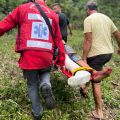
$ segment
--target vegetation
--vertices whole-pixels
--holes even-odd
[[[17,64],[18,59],[19,55],[14,52],[15,35],[16,31],[12,30],[0,38],[0,120],[31,120],[31,104],[29,99],[27,93],[26,81],[24,80],[22,75],[22,71],[18,69]],[[79,94],[79,90],[71,88],[67,84],[67,78],[61,73],[52,71],[51,77],[54,94],[57,101],[57,106],[55,110],[49,111],[45,108],[43,120],[88,120],[88,114],[94,107],[94,101],[92,95],[91,84],[89,88],[88,98],[84,98]],[[120,59],[118,55],[114,54],[111,60],[106,66],[113,66],[113,72],[109,78],[105,79],[102,83],[103,97],[104,107],[104,111],[109,120],[120,120],[120,73]],[[83,9],[85,4],[87,0],[59,0],[56,2],[60,2],[63,9],[68,16],[71,20],[71,22],[76,30],[73,31],[73,36],[69,36],[68,44],[70,44],[77,52],[81,53],[81,49],[83,37],[83,31],[78,29],[82,28],[84,18],[86,17]],[[111,17],[120,28],[120,13],[120,4],[119,0],[101,0],[97,2],[100,3],[99,10]],[[18,0],[16,1],[12,0],[0,0],[0,13],[0,20],[14,8],[20,4],[25,0]],[[49,4],[51,7],[55,0],[49,0]],[[118,48],[114,42],[115,50]]]
[[[65,12],[72,23],[73,27],[76,28],[82,29],[83,25],[83,21],[86,16],[85,11],[85,5],[88,0],[48,0],[48,5],[52,7],[53,3],[55,2],[59,2],[61,5],[63,12]],[[119,23],[120,15],[120,8],[120,4],[119,0],[94,0],[97,1],[98,5],[99,11],[106,14],[107,15],[115,21],[116,25],[119,25],[120,27],[120,21]],[[0,12],[5,13],[3,14],[8,14],[11,10],[20,4],[21,4],[25,1],[28,1],[26,0],[16,0],[18,1],[12,0],[13,1],[9,0],[0,0]]]
[[[15,33],[16,32],[12,31],[12,34],[7,34],[0,38],[0,91],[0,120],[31,120],[31,106],[27,93],[26,81],[24,80],[22,75],[22,71],[18,69],[17,64],[18,59],[19,55],[15,53],[14,52],[14,45]],[[57,102],[57,108],[52,111],[48,111],[45,107],[45,110],[43,120],[87,120],[88,116],[88,114],[94,107],[94,101],[92,95],[91,86],[90,84],[89,89],[88,98],[84,98],[79,94],[79,90],[73,89],[67,85],[67,78],[62,74],[58,72],[55,72],[51,73],[52,77],[51,77],[53,89]],[[120,106],[120,79],[119,81],[120,75],[120,65],[119,56],[115,54],[114,54],[113,58],[107,66],[112,66],[113,68],[113,72],[111,76],[103,81],[102,83],[103,95],[104,106],[104,110],[109,118],[110,119],[115,120],[119,120],[120,118],[120,110],[119,112]],[[82,35],[82,31],[75,30],[73,36],[69,38],[69,44],[71,44],[76,51],[81,51]]]

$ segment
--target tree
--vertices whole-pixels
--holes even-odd
[[[84,8],[85,5],[88,0],[48,0],[48,5],[51,6],[56,2],[61,4],[62,9],[63,13],[64,11],[72,23],[75,28],[82,28],[83,24],[83,20],[84,20],[86,16]],[[120,15],[120,8],[120,4],[119,0],[96,0],[98,3],[99,11],[106,14],[107,15],[118,25],[120,26],[120,21],[119,23]],[[0,0],[0,12],[5,13],[3,14],[7,14],[13,9],[24,1],[27,1],[25,0]]]

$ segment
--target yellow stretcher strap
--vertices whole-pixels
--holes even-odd
[[[89,71],[93,71],[95,69],[88,67],[81,67],[77,68],[71,71],[73,76],[74,75],[75,75],[76,72],[82,70]]]

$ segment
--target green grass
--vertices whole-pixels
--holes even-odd
[[[26,82],[23,78],[22,73],[22,71],[18,69],[17,64],[17,60],[18,62],[19,55],[14,52],[13,47],[14,49],[15,37],[15,33],[14,31],[9,34],[5,34],[4,36],[0,38],[0,120],[31,120],[31,104],[28,98],[27,91]],[[87,120],[87,116],[89,112],[93,109],[94,109],[94,101],[92,95],[91,84],[89,88],[88,98],[85,98],[87,99],[81,97],[78,90],[73,89],[67,85],[67,78],[62,74],[58,72],[56,73],[51,73],[51,78],[54,94],[56,98],[57,102],[57,106],[55,110],[49,111],[45,108],[43,119],[44,120]],[[102,84],[103,95],[104,111],[109,113],[109,117],[113,120],[120,120],[120,73],[120,58],[118,55],[114,54],[111,61],[106,65],[108,66],[112,66],[113,68],[113,72],[111,76],[103,81]],[[73,36],[69,37],[68,44],[69,44],[79,53],[81,53],[82,47],[83,33],[80,31],[74,31]]]

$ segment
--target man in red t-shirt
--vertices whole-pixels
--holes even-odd
[[[56,103],[55,104],[55,99],[53,95],[51,90],[50,75],[50,71],[52,64],[53,59],[54,47],[59,47],[59,54],[58,65],[63,66],[64,66],[65,57],[64,50],[64,46],[61,39],[62,39],[59,27],[58,20],[59,22],[58,17],[55,12],[50,9],[45,3],[45,0],[35,0],[41,7],[46,14],[50,21],[54,35],[55,35],[55,45],[54,43],[51,35],[47,25],[43,17],[42,17],[34,3],[32,1],[25,4],[19,6],[8,15],[5,19],[0,22],[0,36],[1,36],[6,32],[14,28],[18,25],[18,33],[16,41],[16,52],[20,53],[19,66],[23,71],[24,77],[27,79],[28,91],[29,96],[32,103],[32,111],[34,119],[35,120],[40,120],[42,115],[43,109],[43,108],[40,102],[39,89],[39,87],[41,91],[46,103],[47,108],[52,109],[55,107]]]

